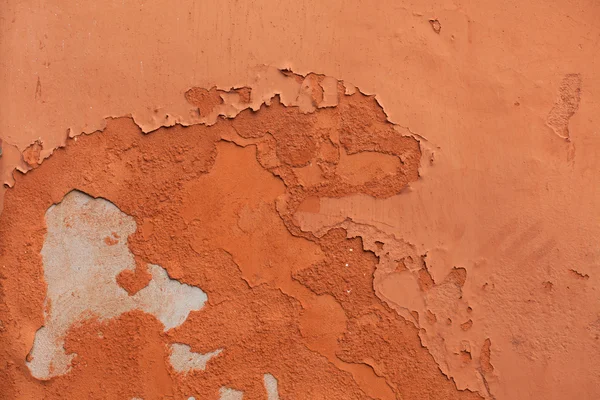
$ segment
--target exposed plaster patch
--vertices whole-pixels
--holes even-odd
[[[223,349],[218,349],[212,352],[204,354],[192,352],[189,345],[178,343],[173,343],[171,346],[170,362],[174,369],[178,372],[186,373],[195,370],[205,370],[207,362],[212,358],[220,354]]]
[[[268,373],[263,375],[263,379],[265,388],[267,392],[267,400],[279,400],[278,383],[277,379],[272,375]]]
[[[264,385],[267,395],[267,400],[279,400],[278,383],[276,377],[268,373],[263,375],[263,381]],[[242,400],[244,396],[242,391],[237,390],[225,387],[220,388],[220,400]]]
[[[208,298],[199,288],[186,285],[170,279],[164,269],[156,265],[148,265],[152,278],[148,286],[131,296],[117,284],[116,277],[122,270],[135,268],[134,259],[127,246],[127,238],[137,229],[133,218],[123,213],[112,203],[101,198],[95,199],[79,191],[70,191],[59,204],[51,206],[46,213],[47,235],[41,252],[44,266],[44,275],[47,285],[45,323],[37,332],[27,365],[37,379],[47,379],[67,372],[74,354],[65,354],[63,343],[66,333],[72,325],[91,317],[97,317],[101,319],[112,318],[131,310],[139,309],[151,314],[163,323],[165,330],[178,326],[186,319],[190,311],[201,309]],[[113,242],[107,243],[106,237],[120,238]]]
[[[243,398],[243,392],[231,388],[223,387],[220,390],[220,400],[242,400]]]
[[[312,113],[318,108],[330,108],[338,105],[340,88],[347,94],[362,93],[358,88],[349,83],[341,82],[334,78],[311,73],[303,77],[289,71],[263,65],[254,68],[249,86],[234,88],[225,88],[213,87],[209,90],[195,87],[189,88],[185,95],[189,108],[184,112],[175,113],[163,108],[159,107],[143,114],[128,114],[145,134],[163,127],[169,127],[177,125],[188,126],[200,124],[209,125],[215,124],[219,118],[234,118],[244,110],[258,111],[263,105],[270,105],[276,95],[286,107],[299,107],[303,112]],[[5,155],[0,161],[0,172],[3,176],[3,183],[12,186],[14,181],[12,175],[14,170],[25,173],[36,167],[53,154],[55,150],[65,146],[68,139],[77,140],[77,136],[105,130],[108,119],[118,118],[120,116],[109,116],[94,125],[90,125],[91,129],[81,130],[68,128],[58,141],[54,140],[49,143],[36,138],[21,149],[4,142]],[[0,186],[0,214],[2,211],[5,188]],[[6,151],[9,147],[14,147],[14,151]],[[313,98],[318,91],[318,99]]]

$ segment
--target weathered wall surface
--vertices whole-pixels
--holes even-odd
[[[0,6],[0,86],[1,190],[0,203],[0,398],[98,398],[417,399],[422,398],[563,399],[600,397],[600,301],[598,293],[600,258],[600,147],[599,116],[600,7],[592,2],[411,3],[407,2],[162,2],[6,2]]]

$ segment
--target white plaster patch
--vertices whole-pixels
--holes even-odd
[[[177,372],[187,373],[193,370],[205,370],[206,364],[211,358],[216,356],[221,353],[222,349],[218,349],[212,352],[204,354],[192,352],[189,345],[178,343],[173,343],[171,346],[170,363]]]
[[[243,392],[233,389],[225,387],[221,387],[220,392],[220,400],[242,400],[243,398]]]
[[[271,374],[268,373],[263,375],[263,380],[264,384],[267,394],[267,400],[279,400],[278,387],[278,382],[276,378]],[[220,400],[243,400],[243,392],[233,389],[225,387],[221,387],[220,392]]]
[[[267,396],[268,400],[279,400],[278,387],[278,382],[276,378],[272,375],[268,373],[263,375],[263,379],[265,388],[267,392]]]
[[[134,257],[127,246],[127,237],[137,229],[133,218],[123,213],[112,203],[104,199],[95,199],[79,191],[72,191],[66,195],[61,203],[50,207],[46,213],[47,235],[41,252],[47,289],[45,323],[36,333],[30,359],[27,364],[33,376],[39,379],[49,379],[67,372],[74,354],[66,354],[63,346],[66,333],[74,323],[95,316],[101,319],[113,318],[132,310],[141,310],[153,315],[164,324],[166,330],[176,327],[185,321],[190,311],[201,309],[208,298],[201,289],[170,279],[164,269],[156,265],[148,265],[152,278],[148,286],[131,296],[117,284],[116,277],[122,270],[135,270]]]

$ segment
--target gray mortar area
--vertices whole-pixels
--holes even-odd
[[[134,257],[127,245],[127,239],[137,228],[133,218],[123,213],[112,203],[104,199],[95,199],[79,191],[72,191],[65,196],[62,202],[49,208],[46,213],[47,235],[41,252],[47,285],[46,310],[44,326],[37,331],[30,355],[31,359],[27,364],[34,377],[45,380],[67,373],[74,354],[66,354],[63,347],[65,336],[72,325],[93,315],[101,319],[113,318],[132,310],[140,310],[152,314],[163,323],[165,331],[184,323],[190,311],[201,309],[208,298],[201,289],[170,279],[166,271],[158,265],[148,265],[152,278],[148,286],[131,296],[117,284],[116,277],[122,270],[135,270]],[[200,359],[191,357],[192,365],[201,365]]]

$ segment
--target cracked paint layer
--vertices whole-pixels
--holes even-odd
[[[94,393],[98,381],[87,374],[103,378],[101,360],[110,354],[117,369],[127,375],[132,352],[145,351],[134,344],[131,348],[119,339],[133,329],[139,339],[161,350],[145,355],[155,367],[145,373],[160,374],[154,380],[158,388],[136,383],[136,379],[118,379],[111,390],[115,396],[150,398],[167,395],[216,398],[222,386],[242,391],[245,398],[264,398],[265,383],[274,383],[265,374],[277,376],[278,397],[313,398],[316,393],[327,398],[430,398],[434,393],[449,398],[481,398],[477,393],[457,389],[453,381],[443,375],[427,349],[422,346],[416,327],[378,298],[372,287],[378,258],[342,228],[321,237],[304,232],[296,223],[294,213],[307,198],[365,193],[383,199],[399,192],[417,178],[421,152],[417,139],[389,122],[374,98],[358,92],[348,96],[341,81],[334,85],[319,76],[302,77],[283,71],[281,77],[297,87],[296,106],[285,106],[285,96],[275,96],[256,110],[247,109],[231,119],[219,118],[213,125],[174,126],[144,136],[130,119],[109,120],[105,131],[71,140],[68,145],[23,178],[8,196],[7,206],[15,207],[32,189],[44,194],[28,205],[31,218],[22,220],[20,234],[31,234],[32,257],[29,270],[13,277],[44,286],[46,249],[41,240],[53,240],[51,219],[44,224],[44,206],[50,216],[75,197],[111,206],[118,215],[127,215],[128,231],[94,232],[95,243],[110,252],[122,246],[129,258],[127,270],[133,271],[145,263],[153,277],[149,284],[143,274],[130,276],[127,287],[119,286],[123,266],[110,271],[111,286],[121,294],[125,305],[146,293],[156,278],[154,268],[167,270],[165,275],[190,287],[200,287],[209,296],[204,307],[196,307],[182,323],[163,325],[160,315],[140,302],[108,318],[90,316],[71,325],[64,335],[64,352],[72,357],[70,370],[39,387],[16,383],[10,387],[16,394],[26,390],[41,391],[48,399],[56,395]],[[170,361],[178,342],[185,345],[189,355],[222,351],[202,368],[186,368],[186,374]],[[40,184],[63,163],[80,166],[51,185]],[[12,221],[4,225],[3,244],[19,243]],[[43,324],[42,304],[30,300],[30,320]],[[337,88],[336,106],[318,107],[326,97],[324,87]],[[311,277],[322,270],[331,272],[316,285]],[[29,350],[35,341],[24,340],[14,351]],[[8,371],[13,382],[23,378],[18,369]],[[48,298],[52,298],[51,278],[46,277]],[[102,148],[106,158],[89,157]],[[111,223],[109,217],[91,224]],[[10,250],[2,260],[10,265]],[[17,281],[2,286],[9,291]],[[11,220],[12,212],[0,216]],[[301,100],[306,92],[310,101]]]
[[[221,353],[222,349],[218,349],[212,352],[204,354],[196,353],[191,351],[189,345],[178,343],[173,343],[171,346],[171,354],[169,360],[171,364],[176,371],[186,373],[195,370],[205,370],[207,362],[212,358]]]
[[[276,378],[272,375],[267,373],[263,377],[264,385],[267,392],[267,400],[280,400],[278,392],[278,382]]]
[[[119,127],[109,140],[89,143],[114,155],[98,170],[82,168],[83,183],[65,187],[93,187],[102,181],[109,187],[96,190],[95,196],[133,196],[115,192],[114,187],[127,183],[138,191],[156,194],[134,203],[122,198],[122,205],[137,215],[141,242],[151,242],[169,229],[157,222],[156,214],[167,213],[176,226],[155,250],[133,246],[134,266],[116,275],[116,282],[131,297],[143,292],[149,283],[152,264],[143,260],[162,259],[157,250],[176,245],[179,233],[187,235],[176,251],[178,259],[186,247],[199,256],[217,248],[230,258],[251,294],[236,293],[239,304],[256,304],[240,297],[253,296],[264,287],[276,288],[295,305],[283,313],[292,317],[289,324],[298,327],[303,347],[284,347],[322,372],[336,377],[335,386],[300,386],[297,372],[262,349],[254,360],[263,372],[245,376],[228,373],[228,380],[220,380],[226,370],[228,345],[195,337],[193,326],[201,323],[194,316],[159,340],[164,348],[169,341],[187,343],[192,354],[205,354],[222,347],[225,357],[211,361],[214,375],[198,388],[197,375],[203,368],[191,368],[186,377],[175,376],[174,364],[165,361],[173,349],[156,353],[164,361],[159,369],[162,393],[196,393],[214,396],[216,388],[234,384],[246,396],[264,396],[260,383],[269,367],[282,374],[281,391],[300,398],[315,391],[336,398],[420,398],[428,395],[431,385],[420,385],[420,380],[437,382],[435,392],[447,398],[468,397],[500,398],[512,390],[501,379],[511,372],[505,363],[507,342],[499,322],[513,317],[501,308],[497,322],[482,315],[488,293],[503,302],[502,281],[489,274],[485,257],[473,260],[432,241],[430,233],[411,222],[399,227],[395,218],[417,217],[415,213],[397,215],[398,210],[412,210],[415,194],[442,177],[433,174],[444,153],[407,129],[390,123],[377,101],[349,84],[318,75],[299,76],[287,71],[265,69],[266,81],[286,90],[274,90],[266,83],[261,91],[248,86],[226,91],[192,88],[185,97],[196,110],[195,124],[187,128],[177,125],[167,130],[172,142],[157,143],[154,138],[166,130],[156,131],[139,143],[128,134],[125,120],[110,121],[101,136],[108,133],[112,123]],[[541,237],[524,261],[544,262],[546,254],[556,249],[557,241],[544,235],[538,222],[515,234],[508,226],[498,228],[493,240],[500,248],[478,247],[480,256],[497,250],[512,254]],[[556,105],[568,121],[579,106],[579,86],[575,85],[577,101],[567,92]],[[73,369],[90,363],[66,335],[65,348],[73,356]],[[525,335],[513,334],[508,340],[518,358],[523,348],[533,354]],[[583,283],[595,278],[585,263],[566,270]],[[170,277],[185,277],[187,269],[170,258],[162,258]],[[35,145],[24,155],[30,169],[42,162],[40,146]],[[150,188],[131,184],[138,171],[159,180]],[[539,381],[533,380],[520,391],[541,390]],[[326,364],[320,367],[304,350],[318,354]],[[556,291],[555,284],[546,279],[541,284],[545,291]],[[189,129],[201,131],[202,138],[195,141],[189,138]],[[397,365],[409,348],[410,365]],[[114,245],[118,237],[105,236],[104,245]],[[132,323],[126,313],[117,318],[120,324]],[[66,149],[88,139],[74,137]],[[572,164],[575,148],[571,145],[566,158]],[[373,254],[375,258],[352,258],[347,255]],[[84,325],[103,324],[101,320],[91,318]],[[191,149],[206,157],[188,158]],[[585,328],[592,333],[597,325],[592,320]],[[69,380],[84,373],[83,369],[69,374]],[[115,388],[124,392],[149,388]],[[327,330],[321,327],[318,320],[328,320]],[[154,214],[134,209],[148,206]],[[229,318],[242,323],[235,311]],[[242,346],[237,357],[248,357]],[[171,125],[168,114],[160,124]],[[52,202],[60,201],[59,194],[53,193]],[[458,229],[452,238],[465,235]],[[268,326],[270,320],[256,316]],[[264,291],[259,297],[275,295]],[[180,173],[192,175],[181,180]],[[165,154],[156,148],[171,149]]]

